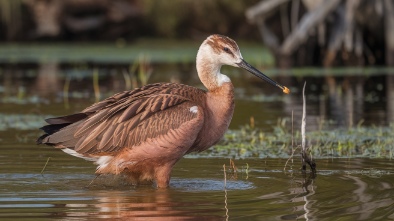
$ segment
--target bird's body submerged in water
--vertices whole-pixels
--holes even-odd
[[[71,155],[93,161],[98,165],[96,174],[124,174],[135,184],[146,181],[156,181],[158,187],[163,188],[169,185],[171,171],[176,162],[185,154],[195,151],[203,151],[215,144],[222,138],[230,123],[234,109],[234,92],[232,83],[228,77],[220,73],[221,65],[229,65],[243,68],[274,85],[282,89],[286,93],[290,92],[287,88],[276,83],[244,61],[237,45],[232,39],[219,35],[211,35],[203,42],[198,51],[196,64],[199,77],[208,91],[185,85],[173,83],[159,83],[147,85],[141,88],[116,94],[100,102],[96,103],[79,113],[62,117],[53,118],[45,120],[50,124],[40,128],[47,133],[38,139],[37,143],[51,145],[61,149]]]

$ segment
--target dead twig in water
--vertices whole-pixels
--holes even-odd
[[[302,122],[301,127],[302,147],[302,151],[301,155],[302,159],[302,171],[305,172],[306,170],[306,164],[307,162],[311,169],[313,174],[317,173],[316,172],[316,165],[313,159],[309,158],[307,153],[306,142],[305,130],[306,122],[306,105],[305,92],[306,82],[304,83],[303,92],[303,107]]]
[[[88,185],[87,187],[86,185],[86,188],[90,187],[90,186],[100,175],[100,174],[96,176]]]
[[[236,167],[234,162],[231,158],[230,161],[230,170],[232,173],[231,179],[232,179],[236,180],[237,178],[237,167]]]
[[[246,168],[245,172],[246,174],[246,178],[244,179],[248,179],[249,167],[248,163],[246,163]]]
[[[44,169],[42,169],[40,174],[41,174],[42,177],[43,175],[43,173],[48,163],[51,158],[49,156],[48,158],[43,168]]]
[[[288,163],[291,159],[293,162],[293,158],[295,151],[301,146],[298,146],[294,149],[293,150],[290,157],[288,158],[283,169],[285,172]]]
[[[227,195],[226,182],[227,178],[226,180],[226,167],[224,163],[223,167],[224,175],[224,184],[225,200],[225,206],[226,214],[225,212],[226,218],[227,221],[229,217],[228,213],[227,200]]]
[[[283,169],[284,171],[285,172],[287,165],[290,159],[292,160],[292,165],[293,163],[293,157],[295,152],[298,148],[299,147],[298,145],[295,149],[294,146],[294,123],[293,125],[294,120],[293,113],[293,109],[292,111],[292,117],[291,124],[292,122],[291,135],[292,138],[291,143],[292,151],[291,155],[287,160]]]

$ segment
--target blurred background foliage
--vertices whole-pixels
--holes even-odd
[[[247,0],[240,1],[222,0],[175,0],[169,1],[147,0],[0,0],[0,42],[121,42],[132,42],[139,39],[178,39],[200,42],[208,35],[216,33],[230,36],[235,39],[263,43],[271,52],[275,58],[277,66],[283,67],[304,66],[381,66],[394,64],[394,0],[354,0],[350,1],[342,0],[325,1],[321,0]]]
[[[101,41],[115,40],[119,38],[130,40],[138,37],[183,38],[191,38],[209,33],[220,33],[245,38],[259,40],[259,34],[255,31],[256,27],[247,23],[244,13],[247,8],[259,1],[257,0],[236,1],[224,0],[201,0],[197,1],[189,0],[158,1],[152,0],[119,0],[115,1],[109,0],[0,0],[0,41],[45,41],[49,40],[64,41],[78,40]]]

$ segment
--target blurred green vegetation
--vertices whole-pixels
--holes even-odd
[[[142,39],[129,44],[125,42],[121,43],[117,42],[113,44],[108,43],[92,44],[83,43],[75,44],[62,44],[58,43],[44,44],[3,44],[0,48],[0,62],[11,63],[36,62],[53,62],[51,61],[66,63],[97,62],[118,64],[121,63],[126,64],[138,61],[141,56],[145,56],[153,63],[191,63],[195,62],[196,54],[199,46],[201,42],[188,40],[176,41],[177,40]],[[239,45],[247,61],[253,64],[258,64],[266,66],[272,66],[274,62],[273,57],[265,47],[257,43],[249,43],[240,41]]]

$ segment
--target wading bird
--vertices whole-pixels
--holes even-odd
[[[162,188],[168,187],[172,168],[179,159],[187,153],[204,151],[218,142],[227,130],[233,115],[234,107],[234,89],[230,80],[227,76],[220,73],[221,65],[228,65],[243,68],[260,78],[288,93],[289,89],[277,83],[244,61],[236,42],[228,37],[219,35],[211,35],[203,42],[198,51],[196,61],[196,65],[199,78],[208,91],[178,83],[162,83],[150,84],[134,90],[118,93],[83,110],[82,112],[66,116],[46,119],[47,125],[41,128],[46,133],[37,139],[37,143],[54,146],[71,155],[93,161],[98,165],[96,174],[123,174],[133,184],[149,181],[156,181],[157,187]]]

